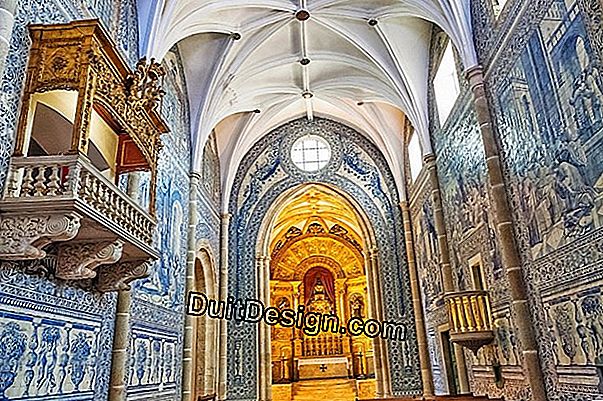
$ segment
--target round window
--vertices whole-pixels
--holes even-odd
[[[300,169],[307,172],[315,172],[320,170],[327,165],[331,158],[331,150],[329,145],[322,137],[314,135],[308,135],[298,139],[293,145],[291,149],[291,160]]]

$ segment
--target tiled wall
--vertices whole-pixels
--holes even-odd
[[[93,293],[82,283],[58,282],[52,278],[56,261],[51,257],[37,263],[13,263],[3,262],[0,266],[0,356],[0,368],[3,379],[0,385],[0,399],[47,400],[51,398],[63,400],[103,400],[107,398],[115,308],[115,295]],[[3,187],[12,146],[30,44],[27,29],[28,23],[55,23],[64,22],[90,15],[98,15],[117,42],[123,31],[112,24],[112,14],[124,12],[130,17],[121,23],[129,33],[136,30],[136,14],[131,2],[120,3],[104,1],[84,4],[52,0],[21,0],[18,4],[6,70],[1,80],[0,103],[0,187]],[[132,61],[137,59],[137,47],[130,41],[125,56]]]
[[[84,283],[59,282],[53,278],[55,262],[50,251],[50,257],[37,263],[1,263],[0,268],[0,349],[0,399],[47,400],[107,400],[116,300],[115,294],[99,295]],[[162,137],[163,147],[160,155],[156,205],[158,225],[154,241],[161,253],[161,259],[154,265],[149,278],[134,283],[131,317],[128,386],[128,399],[139,400],[171,400],[177,399],[180,391],[184,309],[185,275],[188,239],[190,154],[188,106],[183,72],[177,49],[173,49],[163,61],[168,72],[163,86],[167,93],[163,103],[163,112],[171,131]],[[128,60],[133,64],[138,58],[138,33],[135,0],[125,0],[118,2],[95,0],[72,2],[65,0],[20,0],[18,7],[7,67],[1,82],[0,113],[0,187],[4,184],[7,165],[10,156],[30,43],[26,26],[30,23],[58,23],[98,15]],[[217,157],[209,152],[203,173],[217,185],[199,194],[202,206],[199,212],[198,240],[207,239],[212,243],[215,255],[219,255],[218,243],[219,227],[216,196],[220,191],[216,176],[219,172]]]
[[[382,154],[375,145],[353,129],[330,120],[316,119],[312,122],[302,118],[288,123],[274,130],[254,145],[238,170],[230,200],[229,212],[232,216],[229,241],[229,293],[238,299],[257,299],[257,287],[256,244],[261,235],[262,221],[273,208],[278,197],[292,188],[308,183],[321,183],[336,188],[351,197],[370,218],[370,225],[374,235],[373,242],[378,249],[379,266],[377,272],[384,301],[384,319],[405,324],[407,337],[404,341],[386,341],[393,391],[396,395],[420,393],[421,386],[417,360],[416,337],[400,209],[397,204],[398,194],[392,175]],[[256,345],[258,340],[257,325],[229,322],[228,397],[234,400],[256,399],[258,350]],[[320,136],[329,143],[332,152],[331,161],[317,173],[304,172],[292,163],[290,149],[295,141],[310,132]]]
[[[473,3],[478,53],[486,69],[487,87],[500,146],[517,239],[528,286],[549,400],[594,400],[603,392],[596,367],[603,365],[603,300],[600,289],[603,272],[602,220],[603,208],[602,148],[603,130],[603,80],[601,74],[601,1],[509,1],[499,18],[494,17],[488,0]],[[481,351],[477,359],[467,352],[472,390],[513,400],[524,399],[528,394],[521,371],[520,346],[510,308],[508,286],[496,244],[492,212],[489,201],[483,148],[469,93],[465,90],[444,127],[432,126],[432,140],[436,154],[456,289],[470,288],[469,259],[479,253],[486,268],[486,279],[493,301],[496,330],[496,347]],[[414,190],[413,217],[427,314],[434,344],[440,345],[435,337],[438,326],[446,322],[436,295],[441,287],[438,277],[437,255],[431,256],[429,249],[431,204],[428,196],[429,186],[417,184]],[[500,389],[494,382],[492,364],[501,364],[506,383]],[[436,369],[442,366],[439,349],[433,356]],[[439,391],[446,391],[446,382],[436,382]],[[437,111],[432,103],[433,117]],[[434,55],[438,51],[434,41]]]

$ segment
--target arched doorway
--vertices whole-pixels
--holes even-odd
[[[219,321],[215,319],[210,319],[207,315],[196,317],[194,326],[193,355],[194,360],[193,369],[192,393],[195,401],[197,397],[217,393],[217,379],[216,375],[218,360],[218,345]],[[194,273],[195,284],[194,291],[204,293],[211,299],[216,299],[217,291],[215,271],[216,271],[215,260],[213,257],[209,246],[202,246],[198,252],[195,260]]]
[[[354,210],[360,227],[358,235],[365,243],[363,256],[369,302],[374,299],[375,320],[394,322],[401,326],[402,338],[392,339],[376,338],[373,342],[375,381],[375,395],[380,398],[395,395],[417,395],[421,393],[420,372],[411,295],[397,188],[387,162],[375,145],[353,129],[332,121],[318,118],[313,121],[302,119],[291,122],[269,133],[248,152],[238,169],[228,197],[230,218],[228,241],[228,294],[236,299],[260,299],[265,305],[271,303],[272,235],[279,212],[308,186],[314,184],[336,195]],[[234,320],[228,321],[228,371],[227,386],[228,398],[235,400],[258,399],[263,400],[272,399],[273,363],[270,326],[263,324],[253,324]],[[295,356],[295,349],[280,348],[278,358],[290,359]],[[313,153],[313,158],[300,157],[298,151]],[[352,347],[349,352],[363,352],[361,347]],[[330,231],[334,224],[326,222],[325,230]],[[372,351],[368,347],[363,353]]]
[[[269,233],[270,303],[280,309],[304,307],[306,313],[334,317],[326,329],[318,324],[301,329],[276,326],[270,332],[273,400],[292,400],[296,397],[303,398],[305,389],[312,388],[314,396],[319,398],[315,388],[319,379],[321,388],[338,388],[339,399],[353,400],[359,393],[368,398],[375,396],[376,379],[374,357],[378,343],[366,336],[353,337],[340,331],[352,317],[363,319],[377,316],[379,307],[375,302],[374,291],[370,296],[367,288],[375,286],[368,278],[368,253],[373,240],[367,229],[367,224],[345,197],[325,185],[310,184],[302,186],[286,196]]]

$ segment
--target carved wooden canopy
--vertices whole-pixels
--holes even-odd
[[[165,73],[161,65],[152,60],[148,63],[144,58],[137,63],[136,70],[132,71],[116,48],[98,20],[88,20],[56,25],[30,25],[30,32],[32,40],[22,112],[20,117],[15,156],[24,156],[26,134],[30,100],[33,94],[57,90],[77,91],[78,95],[70,152],[86,154],[88,150],[92,110],[94,109],[120,137],[120,146],[117,170],[149,169],[152,173],[154,183],[158,154],[161,146],[160,135],[169,131],[160,114],[160,104],[164,93],[161,88],[161,81]],[[136,159],[128,168],[128,158]]]

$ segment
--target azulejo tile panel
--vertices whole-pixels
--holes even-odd
[[[504,163],[519,241],[540,341],[541,357],[551,400],[592,400],[599,391],[600,381],[594,367],[601,356],[598,344],[597,330],[591,330],[599,318],[600,298],[596,291],[603,263],[600,246],[603,190],[601,186],[603,171],[601,152],[603,137],[603,82],[601,78],[600,35],[595,14],[602,6],[596,2],[552,1],[539,7],[540,17],[524,22],[531,28],[523,40],[524,46],[513,52],[507,50],[509,65],[497,65],[491,83]]]
[[[0,386],[0,398],[31,400],[88,400],[101,401],[107,399],[115,307],[115,296],[95,293],[79,284],[56,281],[52,277],[54,268],[51,259],[34,263],[0,263],[0,329],[2,382]],[[112,20],[118,6],[130,16],[122,23],[130,35],[136,26],[136,10],[133,2],[79,2],[48,0],[18,1],[6,70],[0,83],[0,188],[3,188],[14,138],[14,134],[30,44],[27,29],[28,23],[60,23],[97,14],[118,44],[127,34],[115,31]],[[128,37],[127,57],[133,60],[137,57],[137,39]]]
[[[63,400],[103,400],[107,397],[115,306],[115,295],[91,294],[88,290],[77,288],[75,284],[51,281],[42,273],[49,270],[46,265],[39,263],[15,263],[1,262],[0,269],[0,367],[3,379],[0,383],[0,395],[3,399],[46,400],[50,397]]]
[[[257,298],[256,245],[262,220],[280,195],[295,187],[310,182],[327,184],[342,191],[355,200],[370,219],[378,247],[379,275],[386,319],[405,323],[407,332],[406,341],[387,343],[393,391],[397,394],[418,394],[421,390],[419,367],[415,357],[417,346],[403,237],[401,215],[398,206],[398,195],[389,167],[375,145],[354,130],[330,120],[317,119],[312,122],[300,118],[271,132],[254,146],[245,157],[235,179],[229,210],[232,215],[229,240],[229,294],[237,298]],[[238,400],[253,399],[256,395],[258,348],[257,326],[230,322],[228,350],[228,398]],[[296,167],[290,159],[290,148],[296,140],[309,133],[321,136],[331,146],[332,158],[325,168],[315,173],[306,173]]]
[[[177,48],[173,48],[163,62],[168,72],[164,85],[166,92],[162,111],[172,131],[162,137],[163,147],[159,159],[156,204],[156,217],[159,222],[154,241],[160,252],[160,258],[155,264],[148,278],[138,281],[134,287],[129,354],[129,377],[128,400],[145,400],[151,398],[159,400],[179,399],[181,388],[181,375],[182,335],[184,328],[184,299],[188,243],[190,182],[189,177],[190,162],[189,125],[188,107],[183,69]]]

